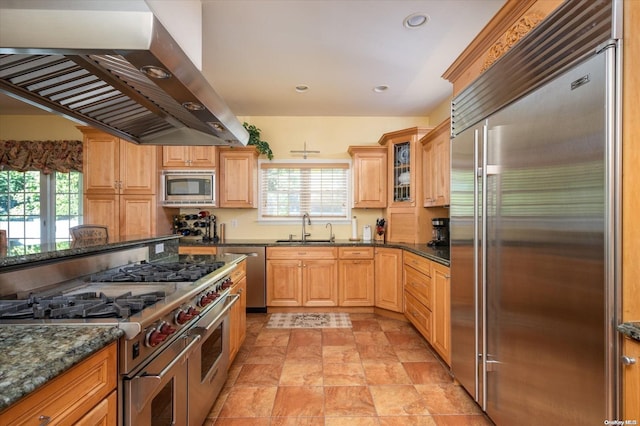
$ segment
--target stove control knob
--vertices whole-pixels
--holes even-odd
[[[195,316],[191,314],[187,311],[180,309],[177,314],[176,314],[174,319],[175,323],[179,325],[183,325],[194,317]]]
[[[162,333],[158,330],[154,328],[146,335],[145,343],[147,347],[154,347],[158,345],[164,341],[168,337],[167,335]]]
[[[207,306],[211,301],[207,296],[203,296],[199,298],[197,304],[198,306],[203,307]]]
[[[160,333],[167,335],[167,336],[172,334],[176,332],[176,328],[172,327],[171,325],[165,322],[163,322],[159,329]]]
[[[189,307],[187,311],[187,313],[191,315],[193,317],[198,316],[201,312],[193,307]]]

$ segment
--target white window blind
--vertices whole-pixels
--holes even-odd
[[[260,164],[260,218],[266,220],[273,219],[298,218],[306,212],[312,217],[338,219],[348,219],[350,215],[348,207],[349,192],[348,188],[349,162],[315,163],[282,163],[266,162]]]

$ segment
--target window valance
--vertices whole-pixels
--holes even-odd
[[[60,172],[67,173],[71,171],[82,172],[83,164],[83,158],[82,141],[69,141],[65,140],[59,141],[26,141],[2,140],[0,143],[0,169],[4,170],[25,171],[39,171],[45,174],[49,174],[55,172]]]

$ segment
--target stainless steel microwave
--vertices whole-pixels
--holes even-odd
[[[197,207],[216,206],[215,191],[215,170],[163,170],[162,181],[163,205],[175,207]]]

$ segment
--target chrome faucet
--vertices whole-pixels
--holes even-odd
[[[332,225],[331,223],[327,223],[325,226],[325,228],[329,227],[330,231],[329,237],[330,236],[329,240],[330,242],[334,242],[335,241],[335,237],[332,230]]]
[[[302,217],[302,241],[304,242],[306,241],[306,237],[310,236],[311,234],[306,232],[306,225],[311,225],[310,217],[308,213],[306,211]]]

